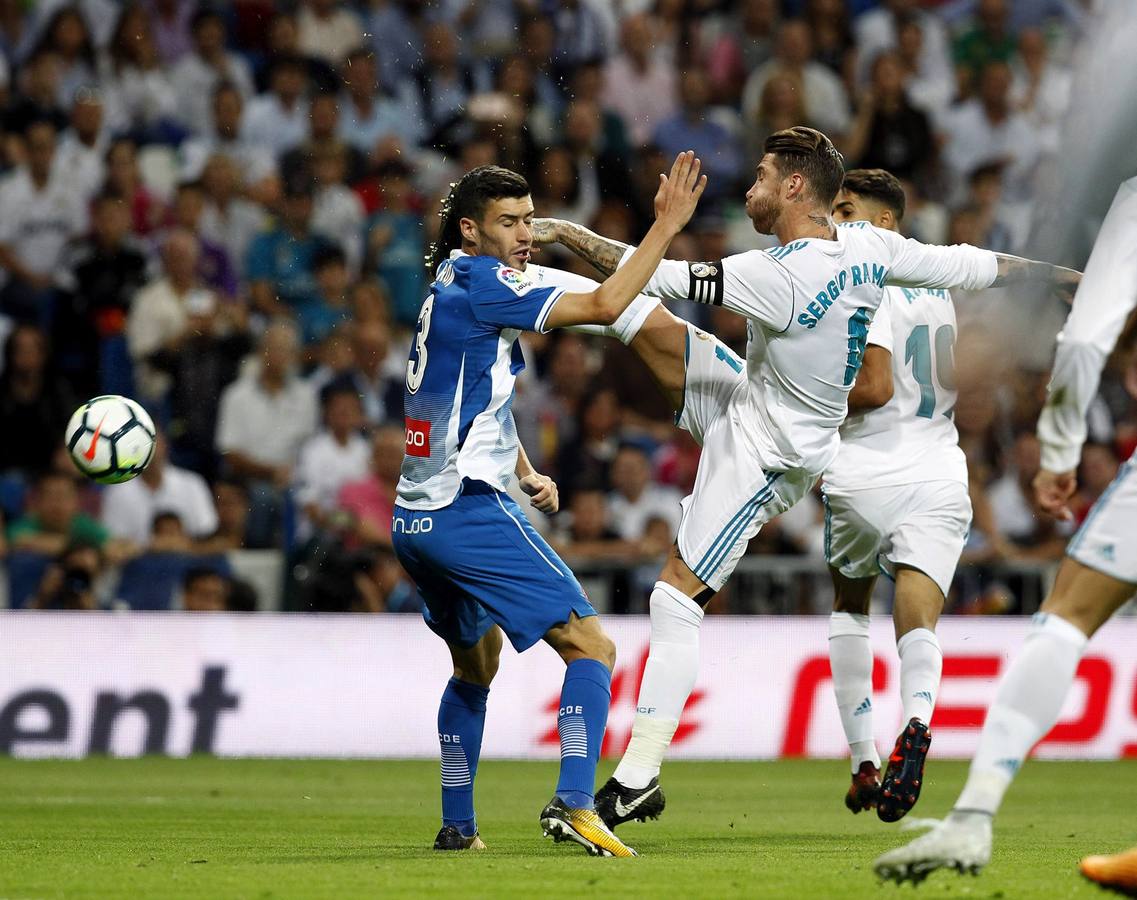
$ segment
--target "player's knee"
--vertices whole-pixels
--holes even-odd
[[[454,678],[484,687],[489,687],[497,673],[499,662],[497,658],[488,659],[470,660],[454,664]]]
[[[834,612],[847,613],[861,615],[868,615],[870,606],[870,598],[867,596],[857,596],[842,592],[839,592],[835,595],[833,607]]]

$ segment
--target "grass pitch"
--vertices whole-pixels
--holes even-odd
[[[429,849],[437,827],[437,765],[425,762],[293,761],[146,758],[141,760],[21,761],[0,758],[0,898],[165,898],[524,897],[557,895],[609,897],[972,898],[1102,897],[1076,874],[1075,863],[1084,853],[1120,850],[1137,842],[1137,763],[1030,763],[1017,781],[997,823],[994,862],[978,880],[939,872],[917,889],[878,884],[870,869],[873,857],[910,836],[866,813],[853,817],[840,804],[848,769],[841,762],[671,763],[664,770],[669,807],[659,822],[627,824],[619,833],[643,854],[636,860],[599,860],[541,838],[536,815],[553,791],[555,764],[483,761],[478,774],[479,823],[490,852],[479,854],[437,854]],[[953,800],[965,774],[965,764],[932,761],[923,798],[912,815],[941,815]]]

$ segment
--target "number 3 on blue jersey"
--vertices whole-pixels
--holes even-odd
[[[426,343],[430,328],[435,295],[431,293],[424,301],[418,318],[414,346],[408,360],[406,382],[407,390],[414,395],[420,387],[423,380],[428,359]]]

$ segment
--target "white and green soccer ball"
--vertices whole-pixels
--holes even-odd
[[[91,399],[77,409],[68,423],[65,436],[67,448],[76,467],[87,477],[104,484],[114,484],[131,480],[146,468],[153,456],[156,442],[156,430],[151,417],[137,402],[124,396],[106,395]]]

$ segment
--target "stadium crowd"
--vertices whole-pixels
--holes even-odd
[[[715,259],[759,244],[740,202],[767,134],[796,123],[822,128],[836,140],[850,167],[885,167],[903,178],[909,199],[904,231],[929,242],[964,242],[1015,253],[1029,237],[1034,188],[1054,167],[1089,0],[457,0],[240,0],[214,5],[196,0],[41,2],[0,1],[0,311],[6,335],[0,384],[0,494],[11,605],[82,608],[119,603],[146,608],[255,609],[257,600],[226,563],[234,550],[279,548],[287,557],[286,608],[412,611],[418,602],[390,553],[390,516],[403,448],[401,409],[409,334],[429,281],[423,262],[440,198],[461,171],[495,161],[527,175],[538,214],[574,220],[631,243],[648,227],[657,174],[679,149],[695,148],[712,180],[695,222],[671,245],[674,258]],[[564,514],[538,525],[568,560],[618,583],[614,609],[643,610],[643,566],[665,554],[677,527],[679,497],[690,489],[699,455],[638,362],[619,343],[564,333],[523,337],[528,364],[514,409],[522,441],[540,470],[558,478]],[[1057,560],[1069,532],[1037,516],[1029,486],[1040,460],[1033,432],[1047,373],[1004,352],[997,292],[959,298],[957,427],[971,467],[975,521],[951,611],[1016,611],[1020,584],[1002,566]],[[160,447],[150,470],[128,485],[100,489],[78,478],[59,439],[77,402],[103,392],[137,397],[161,425]],[[1137,367],[1119,358],[1095,407],[1077,503],[1084,514],[1137,441]],[[749,552],[823,561],[821,503],[814,499],[762,530]],[[741,350],[744,321],[720,310],[680,310]],[[829,593],[821,583],[790,611],[824,611]],[[537,260],[591,274],[577,261],[550,247]],[[753,608],[726,590],[718,609]],[[110,566],[123,574],[116,589],[105,587]]]

